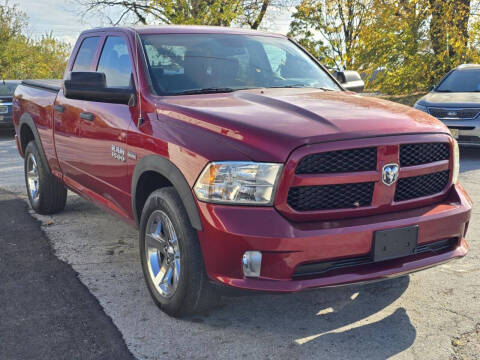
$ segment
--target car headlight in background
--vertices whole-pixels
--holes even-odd
[[[426,106],[418,103],[417,101],[414,105],[414,108],[418,110],[420,110],[426,113],[428,113],[428,110]]]
[[[233,204],[270,205],[273,203],[274,193],[278,177],[282,168],[282,164],[270,163],[238,162],[212,162],[206,166],[197,181],[194,187],[194,191],[198,199],[202,201],[218,203]]]
[[[457,183],[458,179],[460,165],[459,160],[460,162],[459,149],[458,143],[454,138],[453,151],[453,168],[452,183],[455,184]]]

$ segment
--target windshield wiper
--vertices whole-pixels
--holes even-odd
[[[270,88],[304,88],[319,89],[325,91],[334,91],[334,89],[323,87],[318,87],[310,86],[303,84],[293,84],[293,85],[275,86],[267,87]]]
[[[336,91],[334,89],[323,87],[319,87],[314,89],[320,89],[326,91]]]
[[[310,87],[304,84],[293,84],[291,85],[286,85],[272,86],[266,87],[269,88],[305,88]]]
[[[212,88],[192,89],[174,93],[174,95],[183,95],[198,94],[219,93],[227,93],[236,91],[241,89],[227,88],[216,88],[212,87]]]

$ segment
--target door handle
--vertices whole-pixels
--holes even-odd
[[[94,120],[94,115],[92,113],[88,112],[82,112],[80,115],[80,117],[81,119],[93,122]]]
[[[54,107],[54,111],[61,113],[64,113],[65,111],[65,107],[62,105],[55,105]]]

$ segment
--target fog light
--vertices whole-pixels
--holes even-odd
[[[246,277],[258,277],[260,276],[262,256],[262,253],[258,251],[248,251],[243,254],[242,262],[243,272]]]

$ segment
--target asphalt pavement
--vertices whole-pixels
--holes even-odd
[[[14,194],[0,189],[0,267],[0,359],[134,359],[126,346],[120,333],[111,320],[104,312],[97,300],[79,280],[74,270],[67,264],[57,258],[54,254],[48,240],[42,231],[40,222],[32,218],[28,212],[28,205]]]
[[[475,207],[467,238],[471,248],[466,258],[404,277],[378,283],[309,291],[288,295],[264,295],[224,298],[220,306],[206,315],[183,320],[170,318],[158,310],[150,298],[142,277],[137,246],[137,231],[117,218],[104,212],[76,195],[70,194],[65,211],[53,216],[40,216],[27,212],[41,223],[41,228],[51,246],[49,254],[64,262],[66,270],[78,273],[78,278],[98,301],[107,317],[111,318],[131,353],[139,359],[388,359],[480,360],[480,231],[479,214]],[[0,138],[0,187],[15,193],[14,197],[26,201],[21,159],[17,157],[14,141]],[[462,149],[461,181],[476,202],[480,201],[480,149]],[[44,316],[48,308],[33,308],[24,317]],[[18,271],[29,271],[29,256],[16,266]],[[0,320],[0,350],[6,325]],[[36,295],[25,293],[25,298],[34,303]],[[13,241],[14,235],[4,235],[1,241]],[[78,307],[72,306],[70,312],[77,312]],[[0,251],[0,260],[7,256]],[[16,301],[5,294],[7,301]],[[55,280],[44,286],[54,286]]]

